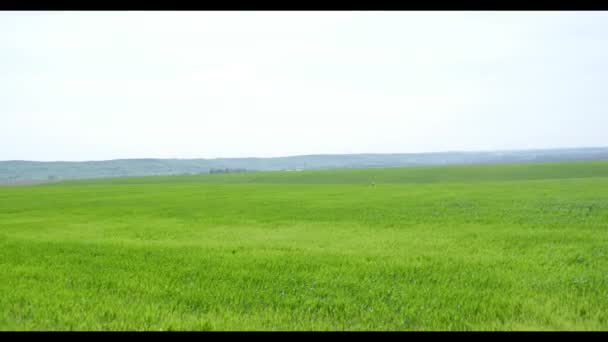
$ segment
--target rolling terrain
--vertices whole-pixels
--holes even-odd
[[[48,181],[110,177],[165,175],[206,174],[219,170],[229,172],[284,171],[355,168],[378,168],[412,166],[463,165],[486,164],[534,163],[545,162],[608,160],[608,148],[596,147],[598,148],[577,148],[476,152],[450,152],[391,154],[345,154],[309,155],[269,158],[229,158],[207,159],[126,159],[99,161],[67,162],[63,161],[49,162],[27,161],[0,161],[0,184],[20,184],[25,181]]]
[[[537,163],[382,168],[86,179],[16,187],[0,187],[0,330],[604,330],[608,329],[608,161]]]

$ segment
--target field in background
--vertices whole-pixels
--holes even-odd
[[[574,162],[570,163],[426,167],[121,178],[75,181],[19,187],[0,187],[0,330],[498,330],[608,330],[608,162]]]
[[[306,155],[283,157],[257,158],[180,159],[124,159],[70,162],[60,161],[47,162],[27,161],[0,161],[0,186],[4,184],[17,184],[23,181],[49,181],[114,177],[174,175],[270,171],[365,168],[376,167],[432,166],[484,164],[540,163],[547,162],[570,162],[577,161],[608,160],[608,147],[593,147],[589,148],[571,148],[504,151],[408,153],[388,154],[336,154]]]

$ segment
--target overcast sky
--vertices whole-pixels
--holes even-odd
[[[124,158],[202,158],[344,153],[383,153],[597,146],[608,146],[608,12],[360,12],[0,12],[0,160],[94,160]]]

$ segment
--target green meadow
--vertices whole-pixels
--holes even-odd
[[[393,168],[116,178],[71,181],[27,186],[0,187],[0,330],[496,330],[608,330],[608,162],[594,162]]]

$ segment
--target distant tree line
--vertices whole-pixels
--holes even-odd
[[[211,174],[222,173],[236,173],[249,172],[249,170],[242,168],[223,168],[225,169],[217,168],[213,168],[209,170],[210,175]]]

